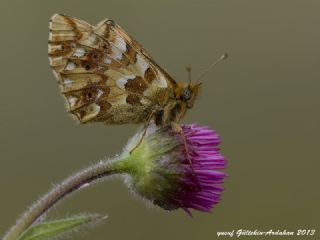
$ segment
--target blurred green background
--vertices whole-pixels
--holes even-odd
[[[62,203],[51,213],[51,217],[63,216],[81,212],[96,212],[110,215],[105,224],[81,236],[77,235],[74,239],[205,239],[215,239],[217,231],[226,231],[242,229],[277,230],[315,229],[319,230],[320,198],[319,183],[320,153],[319,148],[320,124],[320,74],[319,70],[320,14],[320,0],[283,0],[257,1],[251,0],[147,1],[95,0],[87,1],[63,0],[45,1],[23,1],[12,0],[0,2],[1,47],[0,142],[0,233],[4,232],[30,204],[53,185],[77,170],[99,160],[118,153],[138,127],[133,125],[111,126],[96,124],[81,126],[75,123],[65,111],[64,103],[48,63],[47,55],[48,21],[53,13],[63,13],[80,18],[94,24],[106,17],[112,18],[138,40],[165,69],[178,80],[186,79],[185,64],[193,65],[193,77],[197,75],[224,52],[228,52],[231,57],[205,76],[200,98],[184,120],[189,123],[196,122],[207,125],[217,130],[223,138],[222,151],[229,161],[228,173],[222,202],[209,214],[194,212],[194,219],[189,218],[182,210],[167,212],[161,209],[146,207],[146,204],[132,196],[118,177],[78,193]],[[316,232],[316,237],[303,237],[307,239],[319,239],[320,232]],[[304,239],[292,237],[287,239]]]

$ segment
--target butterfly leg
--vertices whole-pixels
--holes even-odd
[[[201,189],[201,185],[199,184],[197,175],[196,175],[192,164],[192,160],[190,154],[189,148],[187,143],[185,135],[181,126],[178,124],[172,121],[171,126],[173,130],[174,131],[180,134],[184,145],[185,150],[187,157],[188,162],[189,162],[192,174],[196,182],[197,186],[197,188]]]
[[[185,150],[187,157],[187,159],[191,167],[192,167],[192,160],[191,160],[189,148],[187,143],[185,135],[181,126],[178,124],[174,122],[172,122],[171,125],[172,129],[179,134],[180,134],[184,145]]]
[[[140,139],[136,146],[132,149],[130,150],[130,154],[132,154],[132,153],[142,142],[146,134],[148,127],[155,112],[156,111],[152,111],[147,120],[147,121],[144,126],[144,130]]]

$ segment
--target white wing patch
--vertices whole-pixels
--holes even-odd
[[[112,61],[107,55],[104,60],[104,63],[109,64],[111,64]]]
[[[83,48],[78,48],[74,51],[73,56],[79,57],[83,57],[85,54],[85,49]]]
[[[97,36],[94,34],[90,34],[87,40],[88,44],[93,45],[94,45],[94,44],[96,41]]]
[[[74,70],[76,66],[73,62],[68,62],[68,64],[67,64],[65,69],[69,71]]]
[[[64,79],[64,84],[67,85],[74,83],[73,82],[71,79],[67,78]]]
[[[138,54],[137,57],[136,67],[137,65],[138,67],[140,76],[144,76],[145,72],[149,67],[149,63],[147,62],[145,58]]]
[[[112,52],[111,57],[116,60],[121,60],[122,58],[122,53],[116,46],[112,46]]]
[[[104,91],[100,89],[98,89],[97,96],[96,98],[98,99],[99,98],[103,95]]]
[[[124,76],[116,80],[116,83],[119,88],[124,89],[125,89],[125,85],[129,79],[133,79],[137,76],[131,75],[127,76]]]
[[[63,49],[62,45],[48,45],[48,52],[50,53],[56,51],[58,51]]]
[[[75,106],[78,100],[79,99],[73,96],[70,96],[68,99],[68,101],[70,105],[71,108]]]
[[[123,38],[122,38],[119,36],[117,36],[114,45],[115,43],[115,45],[120,51],[124,53],[125,51],[126,53],[126,43]]]
[[[95,103],[93,103],[88,106],[84,108],[84,109],[86,113],[87,114],[83,116],[81,120],[83,122],[85,122],[93,118],[99,114],[100,110],[100,106]]]
[[[152,83],[161,88],[167,88],[168,86],[168,85],[167,81],[163,75],[164,74],[159,73],[161,74],[158,75],[159,77],[155,79]]]

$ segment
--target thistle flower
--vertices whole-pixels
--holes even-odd
[[[142,132],[131,139],[121,155],[110,161],[101,161],[72,175],[49,191],[31,206],[17,221],[4,236],[2,240],[26,239],[25,236],[43,234],[50,232],[52,237],[60,234],[62,228],[57,228],[50,222],[37,222],[56,204],[67,196],[113,174],[125,174],[129,177],[127,182],[131,190],[135,193],[166,210],[172,210],[181,208],[191,215],[189,208],[205,212],[209,212],[220,200],[221,193],[223,189],[220,185],[226,176],[224,172],[218,171],[226,167],[226,160],[219,152],[220,137],[212,130],[194,124],[192,125],[182,125],[180,133],[170,128],[158,128],[151,124],[141,142]],[[77,219],[64,219],[58,223],[63,225],[64,231],[74,228],[74,222],[83,223]],[[83,215],[85,220],[90,219],[95,220],[94,215]]]
[[[132,191],[149,200],[154,204],[159,206],[167,210],[173,210],[179,208],[183,209],[190,214],[189,209],[193,208],[200,211],[208,212],[219,202],[221,193],[223,189],[220,185],[223,181],[226,174],[218,170],[226,168],[226,160],[219,152],[218,146],[220,142],[220,138],[213,130],[193,124],[194,125],[182,125],[183,134],[177,132],[170,129],[158,129],[154,126],[150,126],[141,144],[129,155],[128,150],[133,148],[137,143],[141,136],[139,134],[131,140],[126,149],[125,153],[128,156],[126,165],[130,177],[127,182]]]

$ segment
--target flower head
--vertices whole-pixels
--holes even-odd
[[[209,212],[215,204],[219,202],[221,193],[223,189],[220,185],[223,181],[226,175],[224,172],[218,171],[226,167],[226,160],[219,152],[218,146],[220,142],[219,136],[211,129],[193,124],[193,125],[181,125],[182,133],[172,129],[157,128],[154,126],[149,127],[146,135],[143,140],[128,158],[126,165],[131,177],[128,183],[132,190],[153,203],[167,210],[171,210],[181,208],[190,214],[190,208],[205,212]],[[127,146],[128,150],[132,149],[137,143],[141,136],[139,133]]]

